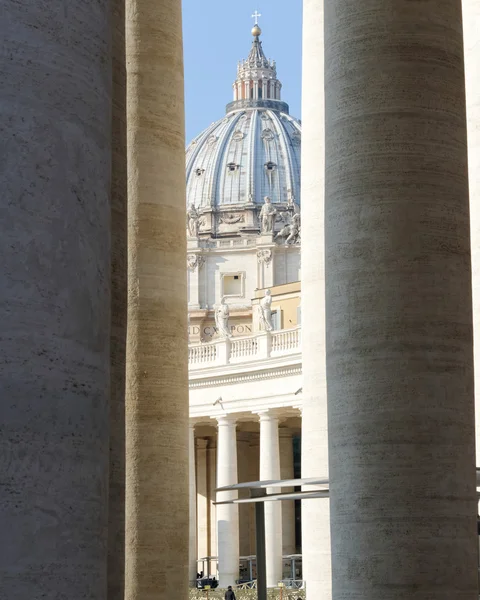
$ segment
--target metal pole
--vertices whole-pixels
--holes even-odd
[[[256,548],[257,574],[257,596],[258,600],[267,600],[266,566],[266,555],[265,532],[265,507],[264,502],[255,502]],[[265,490],[257,490],[262,492],[265,494]]]

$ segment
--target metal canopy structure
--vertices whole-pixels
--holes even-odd
[[[251,498],[237,499],[215,502],[215,504],[236,504],[255,503],[255,510],[256,547],[257,563],[257,594],[258,600],[267,600],[265,536],[265,518],[264,503],[268,501],[304,500],[326,498],[330,497],[329,480],[326,476],[317,478],[310,478],[283,480],[272,480],[248,482],[217,488],[216,493],[243,490],[249,490]],[[298,492],[283,492],[267,493],[268,488],[300,487],[301,486],[316,486],[318,489],[309,489]],[[480,468],[476,468],[476,486],[480,488]],[[477,488],[477,498],[480,498],[480,492]]]
[[[258,600],[267,600],[266,569],[265,524],[265,508],[264,503],[268,501],[303,500],[329,497],[329,488],[306,490],[298,492],[283,492],[267,493],[268,488],[280,488],[306,486],[328,486],[329,482],[327,477],[310,478],[283,480],[274,480],[250,482],[221,487],[216,489],[216,493],[244,490],[249,490],[251,498],[237,499],[215,502],[215,504],[236,504],[255,503],[255,511],[256,546],[257,568],[257,594]]]

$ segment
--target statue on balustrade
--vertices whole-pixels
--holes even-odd
[[[292,216],[289,224],[286,224],[277,234],[274,239],[276,240],[279,238],[284,238],[286,247],[291,244],[296,244],[300,243],[301,235],[300,214],[295,212]]]
[[[198,238],[199,228],[199,224],[200,216],[193,203],[192,203],[189,208],[187,212],[187,225],[188,233],[189,237],[194,238]]]
[[[227,338],[232,338],[229,328],[229,308],[223,296],[220,304],[215,307],[215,318],[216,328],[218,333],[220,337]]]
[[[262,326],[264,331],[273,331],[272,312],[271,307],[272,299],[270,290],[266,290],[264,298],[260,302],[260,314],[259,312],[260,319],[260,323]]]
[[[273,229],[274,219],[277,212],[275,208],[271,203],[271,199],[269,197],[265,197],[264,200],[264,205],[263,205],[260,213],[261,229],[261,233],[272,233]]]

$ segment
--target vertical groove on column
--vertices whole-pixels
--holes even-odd
[[[412,2],[405,0],[325,0],[326,178],[327,370],[329,417],[333,582],[335,599],[400,600],[413,596],[449,600],[477,599],[477,565],[470,248],[461,1]]]
[[[302,324],[303,415],[302,424],[302,477],[328,477],[328,437],[325,362],[325,290],[324,237],[324,189],[325,179],[324,156],[324,62],[323,27],[323,0],[303,0],[302,134]],[[302,502],[302,536],[303,576],[306,582],[307,600],[331,600],[331,579],[329,499]]]
[[[125,600],[145,600],[176,597],[185,598],[188,593],[188,541],[189,531],[187,323],[185,211],[183,61],[180,0],[126,0],[128,191],[128,259],[129,263],[126,401],[126,571]]]
[[[110,216],[111,126],[111,18],[109,1],[89,0],[60,9],[55,2],[2,2],[0,25],[2,44],[0,103],[0,222],[1,226],[0,305],[2,320],[0,340],[1,450],[0,468],[1,496],[0,526],[3,544],[0,554],[0,599],[17,600],[38,598],[82,600],[86,598],[105,599],[107,590],[108,414],[110,387]]]
[[[126,127],[126,75],[125,52],[125,0],[112,0],[112,59],[113,75],[112,98],[112,180],[111,203],[111,249],[112,259],[111,274],[112,280],[111,315],[111,387],[110,410],[110,455],[108,553],[108,600],[124,600],[125,560],[125,386],[127,311],[127,172]]]

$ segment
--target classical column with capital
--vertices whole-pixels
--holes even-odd
[[[326,361],[327,367],[333,594],[334,600],[400,600],[417,597],[441,600],[472,600],[478,598],[473,357],[467,142],[461,1],[414,2],[386,0],[325,0],[325,145]],[[307,84],[303,90],[313,103],[312,93]]]
[[[225,588],[229,585],[234,585],[239,575],[239,518],[238,505],[232,504],[220,504],[216,506],[217,528],[219,584],[221,588]],[[217,460],[217,487],[238,484],[236,419],[232,415],[218,417]],[[238,491],[217,493],[217,502],[238,498]]]
[[[276,587],[283,577],[282,552],[282,510],[280,502],[269,501],[265,503],[265,526],[267,583],[267,587]],[[260,422],[260,480],[280,480],[280,474],[279,419],[270,411],[259,412]],[[274,493],[282,490],[275,488],[267,488],[267,493]]]
[[[188,597],[189,513],[188,377],[185,191],[184,82],[181,6],[180,0],[126,0],[126,15],[128,206],[128,310],[126,392],[126,521],[125,600]]]

